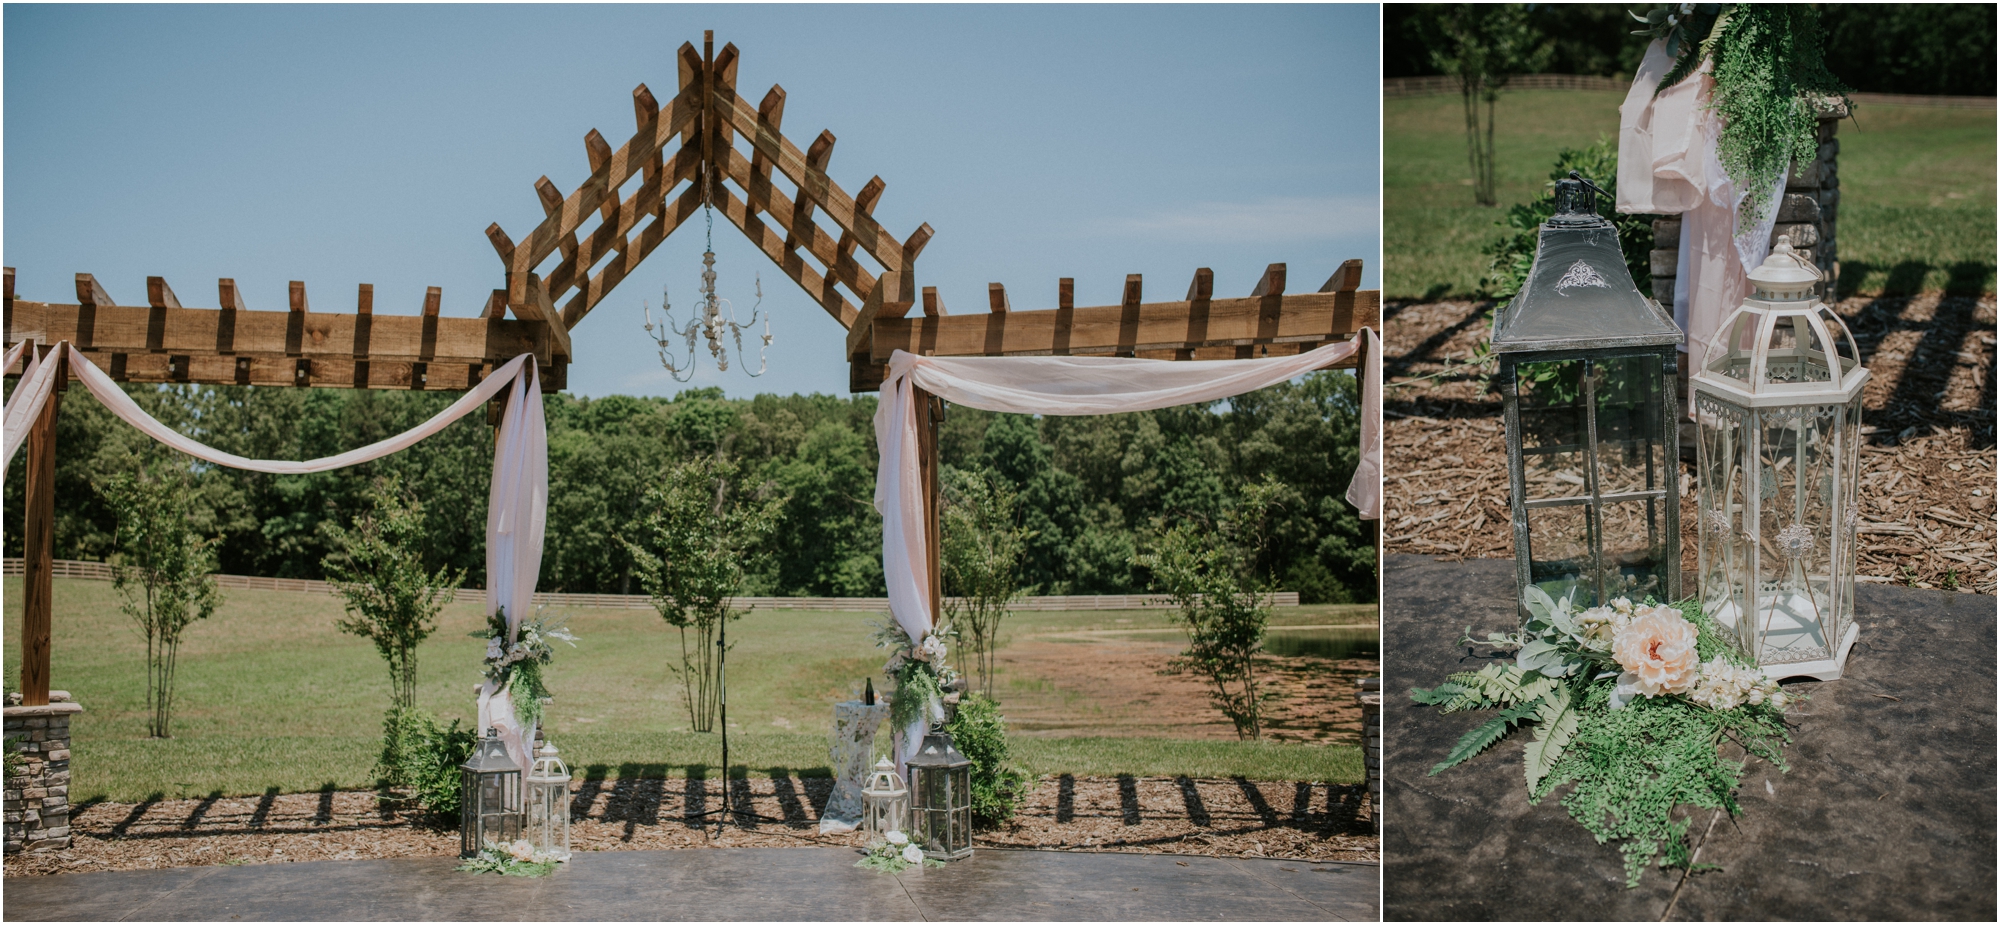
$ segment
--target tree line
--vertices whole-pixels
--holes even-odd
[[[1995,7],[1991,4],[1821,4],[1825,60],[1832,73],[1857,91],[1928,95],[1993,96],[1995,83]],[[1652,4],[1508,4],[1527,28],[1528,47],[1544,49],[1534,71],[1630,78],[1650,41],[1630,14],[1646,15]],[[1384,73],[1387,78],[1448,73],[1432,56],[1432,40],[1462,4],[1393,4],[1384,6]]]
[[[1149,579],[1133,558],[1165,524],[1222,518],[1246,487],[1270,477],[1281,483],[1257,571],[1308,602],[1373,601],[1376,563],[1373,525],[1359,520],[1343,495],[1358,459],[1358,398],[1353,375],[1326,371],[1225,402],[1105,417],[1040,418],[952,407],[942,428],[941,459],[950,469],[983,474],[1017,495],[1026,548],[1019,581],[1024,594],[1141,593]],[[876,396],[772,395],[730,400],[717,389],[694,389],[669,398],[544,396],[549,432],[550,495],[541,588],[572,593],[646,593],[626,541],[639,535],[647,491],[681,462],[700,457],[724,457],[786,498],[768,555],[744,585],[751,595],[883,596],[879,515],[871,508],[877,456],[872,424]],[[325,579],[323,561],[347,525],[370,508],[367,495],[378,478],[392,477],[428,510],[418,542],[427,569],[463,570],[475,584],[484,573],[484,539],[493,434],[474,413],[405,452],[357,467],[308,475],[256,474],[189,461],[118,421],[81,390],[66,392],[57,430],[55,556],[103,561],[114,553],[118,519],[100,489],[116,476],[166,466],[184,469],[189,523],[212,544],[218,569],[231,574]],[[306,459],[336,454],[410,429],[448,405],[457,395],[400,391],[127,385],[136,402],[162,421],[211,446],[254,459]],[[24,466],[11,466],[5,487],[7,511],[22,511]],[[6,519],[6,555],[21,556],[20,523]]]

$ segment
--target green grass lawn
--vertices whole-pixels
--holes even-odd
[[[334,630],[340,603],[330,596],[285,592],[230,591],[216,616],[189,629],[181,651],[172,739],[146,738],[143,644],[109,582],[56,580],[53,686],[69,691],[88,711],[75,719],[74,800],[250,794],[368,786],[388,693],[386,669],[369,642]],[[560,652],[548,680],[558,699],[550,712],[550,735],[579,772],[606,776],[710,774],[718,759],[718,736],[691,734],[678,686],[665,667],[679,655],[674,633],[650,610],[576,610],[569,620],[580,646]],[[829,708],[878,672],[884,655],[871,646],[865,614],[765,610],[730,625],[731,763],[735,773],[825,775]],[[1196,740],[1016,737],[1018,764],[1033,773],[1241,776],[1257,779],[1359,781],[1359,749]],[[482,643],[466,635],[483,624],[474,606],[453,605],[420,652],[420,706],[443,718],[471,721]],[[1007,625],[1010,636],[1052,630],[1172,627],[1172,614],[1150,610],[1015,614]],[[1373,606],[1282,608],[1274,624],[1373,623]],[[20,578],[6,578],[7,688],[18,689]]]
[[[1839,126],[1841,201],[1838,226],[1843,291],[1867,294],[1936,290],[1991,291],[1994,285],[1995,115],[1990,111],[1868,104],[1857,108],[1857,118]],[[1539,196],[1559,148],[1584,146],[1617,133],[1621,92],[1523,91],[1505,93],[1499,102],[1495,145],[1499,208],[1473,205],[1461,102],[1454,94],[1384,102],[1384,293],[1389,298],[1438,298],[1476,294],[1488,259],[1481,248],[1502,234],[1496,223],[1506,206]]]

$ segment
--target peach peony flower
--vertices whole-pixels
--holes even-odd
[[[1613,645],[1613,658],[1626,670],[1627,678],[1636,691],[1650,697],[1687,692],[1699,678],[1699,665],[1696,652],[1697,629],[1673,608],[1661,606],[1643,613],[1618,633]]]

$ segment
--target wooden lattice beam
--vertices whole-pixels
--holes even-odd
[[[78,274],[77,289],[89,297],[72,304],[29,301],[11,297],[12,268],[4,340],[10,345],[27,339],[45,344],[68,340],[118,381],[452,390],[468,389],[493,368],[524,352],[540,356],[548,388],[561,389],[565,364],[550,342],[548,326],[516,319],[440,317],[441,290],[431,287],[417,315],[386,315],[373,313],[373,286],[362,284],[355,314],[310,311],[305,284],[293,281],[286,311],[253,311],[243,307],[233,279],[219,281],[220,308],[184,308],[164,279],[149,277],[147,306],[118,306],[90,274]]]
[[[1175,360],[1231,359],[1291,355],[1352,338],[1361,327],[1380,328],[1380,291],[1359,291],[1360,261],[1345,262],[1319,293],[1285,294],[1285,265],[1270,265],[1248,298],[1213,298],[1213,274],[1205,269],[1196,272],[1185,300],[1169,302],[1142,302],[1143,280],[1136,275],[1128,277],[1120,305],[1074,308],[1072,281],[1066,278],[1059,285],[1057,309],[1014,311],[1004,286],[990,283],[986,313],[948,315],[932,286],[923,289],[924,313],[916,318],[879,313],[868,320],[867,352],[852,352],[862,339],[850,332],[851,388],[857,392],[879,388],[888,358],[896,350],[932,356],[1116,355]],[[1357,366],[1358,358],[1339,365]]]

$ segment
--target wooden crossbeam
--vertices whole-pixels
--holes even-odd
[[[602,270],[565,305],[562,311],[563,327],[572,328],[642,262],[668,236],[701,207],[700,190],[690,185],[680,196],[641,231],[636,241],[630,239],[629,235],[622,236],[613,247],[613,255]]]
[[[770,259],[798,285],[808,293],[824,293],[827,297],[820,305],[844,327],[852,329],[860,313],[852,304],[826,284],[825,278],[803,260],[797,252],[783,248],[783,236],[766,224],[761,217],[750,212],[746,204],[718,182],[710,195],[714,205]]]
[[[428,290],[421,315],[374,315],[372,286],[362,285],[355,314],[308,311],[304,285],[294,284],[292,304],[283,311],[244,310],[233,280],[223,279],[218,286],[225,309],[181,307],[164,280],[148,279],[149,306],[120,306],[110,303],[100,286],[85,286],[99,302],[68,304],[13,300],[6,318],[5,343],[69,341],[118,381],[464,390],[476,384],[484,373],[524,352],[541,357],[550,388],[560,388],[566,364],[548,342],[547,326],[513,319],[439,317],[440,290]]]
[[[1351,291],[1264,296],[1230,299],[1201,298],[1171,302],[1127,302],[1112,306],[958,315],[932,314],[911,318],[876,317],[872,322],[872,341],[867,362],[881,365],[897,349],[932,356],[1060,355],[1118,354],[1188,359],[1282,354],[1351,338],[1359,328],[1380,326],[1380,292]],[[1203,276],[1197,275],[1194,295],[1201,296]],[[1129,294],[1138,281],[1127,284]]]

